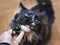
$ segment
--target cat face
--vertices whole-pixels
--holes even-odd
[[[16,28],[14,30],[19,31],[20,30],[20,25],[28,25],[30,29],[36,31],[40,30],[40,28],[42,27],[42,24],[41,23],[42,23],[42,20],[46,18],[46,14],[45,13],[36,13],[35,11],[32,10],[29,10],[23,6],[22,4],[19,5],[21,6],[22,10],[18,13],[14,17],[13,21],[12,21],[13,23],[12,23],[12,28]],[[13,25],[13,24],[15,24]],[[17,27],[17,28],[16,27]]]
[[[40,19],[39,15],[41,14],[38,14],[30,10],[26,10],[28,9],[24,10],[21,10],[21,12],[16,14],[14,20],[20,25],[29,25],[31,29],[32,28],[33,28],[39,24],[40,24]]]

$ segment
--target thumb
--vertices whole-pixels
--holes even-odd
[[[21,30],[26,32],[30,32],[31,30],[30,31],[29,27],[22,25],[21,26]]]
[[[24,35],[24,31],[21,31],[19,35],[18,34],[18,38],[17,36],[16,39],[12,42],[15,44],[19,44],[19,41],[20,43]]]

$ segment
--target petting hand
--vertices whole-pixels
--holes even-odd
[[[12,35],[12,31],[14,35],[15,33],[16,32],[11,30],[13,29],[10,29],[4,32],[0,37],[0,43],[8,43],[12,45],[18,45],[21,41],[23,37],[25,32],[30,32],[30,29],[26,26],[21,25],[21,30],[23,30],[19,32],[21,33],[17,36],[16,34],[13,38]]]

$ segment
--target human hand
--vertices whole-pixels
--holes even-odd
[[[31,31],[28,25],[23,26],[25,25],[21,25],[21,30],[25,32],[30,32]]]
[[[8,43],[12,45],[18,45],[21,41],[23,37],[24,33],[25,32],[29,32],[31,30],[27,27],[22,25],[21,27],[22,31],[19,32],[21,33],[17,36],[16,34],[13,38],[12,35],[12,33],[15,34],[15,31],[12,31],[12,29],[10,29],[4,32],[0,37],[0,43],[4,43],[2,42],[7,43]]]

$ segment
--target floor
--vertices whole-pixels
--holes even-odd
[[[18,10],[18,1],[16,0],[0,0],[0,34],[4,32],[6,29],[7,31],[8,25],[9,27],[9,22],[10,22],[14,15],[14,13],[16,10],[17,8]],[[52,0],[52,4],[55,11],[55,17],[56,17],[55,21],[53,25],[52,31],[52,35],[51,39],[47,45],[60,45],[60,20],[59,22],[60,18],[60,0],[55,1],[57,0]]]

